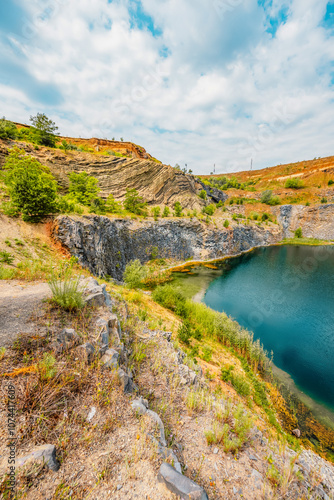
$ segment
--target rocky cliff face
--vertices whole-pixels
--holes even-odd
[[[196,195],[200,187],[193,177],[171,167],[148,159],[107,156],[74,151],[65,153],[60,150],[41,147],[36,151],[32,145],[24,143],[10,143],[0,140],[0,168],[4,164],[8,151],[8,147],[16,145],[24,149],[30,155],[36,158],[44,165],[48,166],[62,188],[66,190],[69,184],[68,174],[72,172],[78,173],[85,171],[98,179],[101,197],[107,197],[111,192],[117,200],[123,201],[127,188],[135,188],[144,199],[151,205],[168,205],[172,207],[177,200],[186,209],[195,209],[199,210],[206,204]]]
[[[87,268],[95,275],[109,275],[117,279],[121,280],[126,264],[132,260],[137,259],[144,263],[152,258],[152,252],[161,258],[171,257],[183,260],[192,258],[196,260],[220,258],[226,255],[233,255],[257,246],[262,246],[276,243],[281,239],[282,235],[279,227],[267,229],[256,226],[239,226],[226,230],[212,229],[196,220],[162,220],[158,222],[141,222],[118,219],[112,220],[106,217],[94,216],[77,217],[61,216],[56,219],[53,230],[53,236],[58,241],[73,255],[79,259],[80,264]]]
[[[304,206],[286,205],[280,207],[276,209],[277,222],[281,225],[284,236],[286,238],[292,237],[297,229],[301,227],[304,237],[311,238],[315,238],[325,240],[334,240],[334,204],[327,204],[329,205],[324,205],[308,207]]]

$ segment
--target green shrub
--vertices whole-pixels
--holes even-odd
[[[64,195],[66,196],[60,196],[57,200],[57,210],[61,213],[73,213],[81,215],[84,211],[82,206],[75,201],[75,200],[71,199],[69,195]]]
[[[177,217],[181,217],[183,216],[181,203],[177,201],[174,205],[174,216]]]
[[[47,381],[54,377],[57,373],[57,368],[55,367],[56,361],[56,360],[52,355],[51,353],[43,353],[43,358],[37,365],[38,372],[41,379],[42,380]]]
[[[261,203],[266,204],[272,206],[281,204],[280,203],[280,201],[278,197],[277,196],[273,197],[272,194],[272,190],[266,190],[262,193],[261,198]]]
[[[147,204],[144,200],[143,197],[139,196],[138,192],[134,188],[132,189],[127,189],[126,192],[124,204],[125,209],[132,213],[139,215],[143,215],[146,216],[147,212],[146,208]]]
[[[296,189],[300,189],[304,187],[304,184],[302,180],[297,178],[289,178],[285,183],[285,188]]]
[[[191,337],[192,335],[190,325],[188,322],[184,322],[179,326],[178,333],[178,339],[182,342],[188,346],[189,346]]]
[[[295,237],[298,238],[302,238],[302,230],[300,226],[295,232]]]
[[[230,380],[231,384],[238,393],[242,396],[248,396],[250,393],[250,386],[249,384],[243,376],[236,374],[232,374]]]
[[[229,221],[226,219],[224,222],[223,226],[225,227],[223,228],[228,228],[229,226]]]
[[[208,199],[207,198],[207,194],[205,190],[203,189],[202,189],[199,194],[199,197],[204,200]]]
[[[109,195],[106,202],[106,206],[105,208],[107,213],[122,213],[122,208],[121,204],[116,201],[113,195],[114,194],[109,194]]]
[[[212,350],[210,346],[204,346],[202,349],[202,357],[206,362],[210,362],[212,358],[212,354],[213,354]]]
[[[158,220],[158,218],[160,215],[160,207],[153,207],[152,210],[152,214],[154,218],[154,220]]]
[[[10,265],[12,264],[14,260],[14,256],[8,252],[6,251],[0,251],[0,262],[5,263]]]
[[[7,186],[11,201],[11,205],[13,210],[22,214],[22,217],[25,221],[38,222],[48,214],[53,213],[57,210],[56,198],[57,192],[57,183],[50,173],[48,168],[43,166],[35,159],[25,155],[24,151],[17,148],[12,148],[4,166],[5,173],[4,177],[4,181]]]
[[[269,220],[271,220],[271,218],[270,214],[269,214],[265,212],[262,215],[261,219],[263,222]]]
[[[173,311],[180,310],[185,305],[186,299],[182,292],[174,287],[176,285],[169,284],[157,287],[153,292],[152,297],[154,301],[155,301],[164,307]]]
[[[128,263],[125,269],[123,277],[125,283],[128,288],[139,288],[142,283],[145,279],[147,275],[147,271],[145,267],[141,264],[138,259]]]
[[[334,184],[334,180],[332,179],[331,178],[328,182],[328,186],[330,186]]]
[[[15,139],[17,136],[17,128],[15,124],[2,118],[1,120],[0,118],[0,139],[6,139],[4,140],[11,139]]]
[[[213,204],[211,204],[207,206],[202,209],[202,213],[211,216],[213,215],[216,209],[215,205]]]
[[[51,273],[51,277],[48,283],[52,293],[51,303],[52,302],[67,311],[72,311],[80,309],[84,306],[84,301],[82,292],[80,288],[80,278],[72,276],[72,266],[63,266],[56,275],[52,269]]]
[[[94,177],[90,176],[87,172],[83,172],[79,173],[72,172],[69,176],[70,183],[69,188],[70,197],[79,203],[83,205],[89,206],[92,202],[96,198],[99,191],[98,185],[98,180]]]
[[[217,208],[220,208],[224,206],[224,202],[221,200],[220,199],[217,205]]]
[[[170,210],[168,206],[165,206],[163,211],[162,216],[164,218],[169,216]]]
[[[324,204],[328,202],[326,201],[328,201],[326,197],[324,197],[321,199],[321,203]]]
[[[221,368],[221,379],[226,382],[229,382],[231,378],[232,374],[233,369],[234,371],[234,367],[235,366],[231,365],[226,367],[226,366]]]
[[[310,206],[310,202],[307,201],[305,204],[305,206],[308,206],[306,207]]]
[[[237,214],[233,214],[232,216],[232,220],[236,221],[238,218],[237,219]]]
[[[253,220],[259,220],[260,216],[259,214],[255,212],[251,212],[251,213],[250,215]]]

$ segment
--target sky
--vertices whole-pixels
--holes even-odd
[[[263,168],[279,164],[334,155],[334,1],[318,0],[88,0],[9,0],[0,3],[0,115],[17,122],[28,123],[30,116],[42,112],[56,122],[62,135],[77,137],[123,138],[145,147],[148,152],[166,164],[185,166],[196,174],[215,173],[228,173],[244,170]]]

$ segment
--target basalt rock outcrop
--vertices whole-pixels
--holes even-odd
[[[173,168],[149,159],[99,155],[85,152],[73,151],[66,153],[60,150],[41,147],[35,149],[31,144],[5,141],[0,140],[0,168],[2,167],[8,154],[8,148],[16,145],[23,149],[30,155],[37,159],[44,165],[48,166],[64,192],[68,189],[69,183],[68,175],[72,172],[79,173],[84,171],[97,178],[101,196],[107,198],[109,194],[113,194],[116,200],[120,201],[124,200],[127,188],[135,188],[142,197],[151,205],[168,205],[172,207],[177,200],[186,209],[195,209],[200,210],[206,203],[196,195],[202,187],[195,181],[193,176],[184,173]]]
[[[285,205],[275,209],[278,222],[282,228],[285,239],[293,236],[295,231],[300,227],[302,230],[303,236],[309,238],[315,238],[323,240],[334,240],[334,204],[325,204],[311,207],[292,205]]]
[[[53,229],[53,236],[59,242],[74,256],[78,258],[79,262],[97,276],[108,275],[121,281],[127,263],[138,258],[143,264],[151,259],[153,254],[159,258],[174,258],[184,260],[192,258],[196,260],[220,258],[229,255],[234,255],[252,248],[276,243],[282,238],[282,234],[278,226],[261,227],[257,226],[239,225],[231,229],[223,230],[209,227],[195,219],[163,220],[156,222],[145,221],[141,222],[122,219],[112,219],[94,215],[81,217],[69,216],[59,216],[55,221]]]

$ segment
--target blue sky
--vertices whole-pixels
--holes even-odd
[[[217,173],[248,169],[252,158],[255,168],[334,154],[334,3],[323,0],[183,0],[53,0],[8,0],[0,3],[0,113],[9,119],[29,123],[29,116],[43,111],[56,122],[62,134],[82,137],[123,138],[142,145],[153,155],[168,164],[186,164],[197,173],[209,173],[215,163]]]

